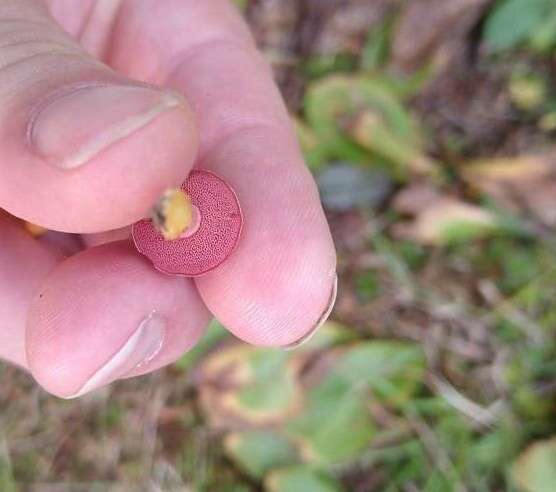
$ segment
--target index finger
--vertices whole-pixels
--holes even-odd
[[[141,52],[151,53],[153,81],[162,81],[183,93],[195,111],[201,135],[200,166],[214,171],[228,181],[237,192],[244,214],[244,233],[237,250],[223,265],[196,282],[204,301],[222,323],[240,337],[252,343],[268,345],[288,345],[302,338],[320,323],[333,301],[335,289],[335,252],[315,184],[303,161],[285,108],[267,65],[257,51],[242,21],[228,1],[197,2],[193,0],[160,2],[145,0],[124,4],[118,28],[125,31],[124,39],[141,41]],[[117,56],[112,61],[118,69],[131,73],[135,71],[134,62]]]

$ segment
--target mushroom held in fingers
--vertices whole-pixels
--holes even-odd
[[[226,260],[236,247],[241,233],[243,219],[239,203],[235,193],[227,183],[215,174],[204,170],[193,170],[182,187],[182,194],[173,189],[165,194],[153,212],[153,219],[137,222],[132,229],[133,240],[138,251],[150,259],[157,270],[167,274],[194,277],[202,275],[214,269]]]

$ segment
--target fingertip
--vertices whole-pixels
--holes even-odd
[[[318,273],[313,269],[298,268],[294,263],[290,262],[287,266],[282,266],[284,271],[288,271],[288,275],[280,275],[273,271],[268,272],[265,279],[252,271],[242,274],[225,268],[195,280],[201,295],[206,304],[215,315],[234,335],[253,345],[293,348],[317,330],[328,317],[334,304],[336,296],[336,277],[334,267],[330,265]]]
[[[209,321],[210,316],[191,282],[184,279],[164,276],[156,272],[142,260],[127,241],[108,244],[90,249],[67,260],[49,275],[31,304],[28,318],[26,344],[28,365],[34,377],[50,393],[65,398],[76,397],[121,378],[141,372],[150,372],[174,360],[197,342]]]
[[[204,157],[202,164],[225,179],[237,194],[244,218],[243,231],[236,251],[218,268],[196,281],[203,300],[218,319],[237,336],[255,345],[286,346],[299,341],[316,326],[329,304],[335,278],[336,254],[329,228],[320,202],[316,184],[305,166],[289,129],[279,129],[263,126],[238,132],[222,142]]]
[[[25,326],[28,306],[36,290],[41,284],[44,278],[56,265],[63,258],[57,248],[50,248],[35,239],[25,231],[21,223],[10,217],[4,215],[0,208],[0,236],[1,240],[0,255],[0,325],[0,358],[22,366],[26,367],[25,342]]]

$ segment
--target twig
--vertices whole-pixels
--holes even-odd
[[[483,297],[492,307],[498,314],[514,324],[524,332],[527,337],[537,345],[542,345],[545,341],[545,337],[542,328],[534,321],[524,313],[518,309],[509,301],[504,299],[493,282],[489,280],[481,280],[478,285],[478,289]]]
[[[434,390],[444,398],[447,403],[475,422],[485,427],[492,426],[497,420],[501,412],[505,406],[503,400],[498,400],[490,406],[486,408],[470,400],[458,391],[445,379],[431,373],[428,378]]]
[[[454,490],[458,492],[468,492],[467,487],[458,478],[459,474],[454,464],[446,451],[441,445],[434,432],[421,417],[416,411],[409,410],[406,415],[422,442],[425,448],[437,467],[444,473],[450,476],[454,483]]]
[[[142,459],[146,473],[151,473],[155,464],[156,450],[158,434],[158,420],[161,410],[163,409],[168,396],[169,390],[167,387],[157,384],[159,377],[153,378],[149,381],[151,384],[149,388],[150,395],[149,399],[149,403],[146,408],[143,426],[142,447]]]

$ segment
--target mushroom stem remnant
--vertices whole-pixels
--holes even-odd
[[[190,197],[180,189],[168,189],[162,196],[152,210],[151,215],[152,222],[156,229],[161,233],[165,240],[174,240],[179,238],[191,225],[193,221],[193,211]]]

